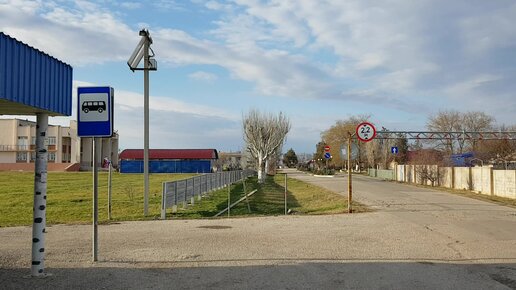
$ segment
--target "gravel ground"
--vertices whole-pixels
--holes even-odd
[[[53,275],[45,278],[26,278],[30,271],[31,227],[0,228],[0,289],[270,289],[516,289],[516,214],[516,210],[494,205],[496,210],[484,207],[495,219],[481,220],[471,220],[469,210],[461,199],[457,208],[449,204],[444,205],[454,210],[430,209],[412,204],[408,210],[389,211],[381,208],[369,213],[319,216],[286,216],[243,218],[226,218],[211,220],[181,220],[126,222],[99,226],[99,262],[91,263],[91,225],[56,225],[48,227],[46,261],[46,272]],[[323,182],[343,182],[336,177]],[[411,187],[400,185],[407,193]],[[469,226],[476,223],[478,228]]]

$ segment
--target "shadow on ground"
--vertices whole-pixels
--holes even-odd
[[[352,262],[330,261],[317,262],[301,261],[276,261],[281,265],[235,266],[216,266],[188,267],[176,262],[170,267],[164,267],[160,264],[130,263],[116,263],[116,267],[105,267],[102,262],[88,268],[48,268],[47,272],[54,274],[46,278],[27,278],[28,269],[0,269],[0,284],[2,289],[358,289],[511,289],[516,289],[516,264],[458,264],[423,262]],[[231,261],[234,263],[250,261]]]

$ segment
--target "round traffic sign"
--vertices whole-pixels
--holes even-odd
[[[371,123],[365,122],[363,122],[358,125],[356,129],[356,134],[359,140],[363,141],[364,142],[368,142],[374,139],[376,135],[376,131],[375,127]]]
[[[325,153],[326,152],[329,152],[330,150],[330,146],[326,145],[324,148]]]
[[[327,151],[324,155],[324,156],[326,159],[330,159],[331,158],[331,154],[328,152]]]

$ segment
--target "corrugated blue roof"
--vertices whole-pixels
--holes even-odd
[[[31,115],[40,112],[45,112],[51,115],[71,115],[72,103],[72,67],[65,63],[11,37],[1,32],[0,33],[0,114],[9,115]]]

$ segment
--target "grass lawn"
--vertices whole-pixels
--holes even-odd
[[[47,223],[51,224],[64,223],[89,223],[92,219],[92,172],[49,172],[47,180]],[[113,171],[112,178],[112,220],[138,220],[159,218],[160,212],[162,182],[187,178],[197,174],[151,174],[149,178],[149,217],[143,218],[143,174],[120,174]],[[31,225],[32,219],[34,172],[5,172],[0,172],[0,226]],[[107,172],[99,172],[99,222],[107,221],[107,182],[108,176]]]
[[[92,172],[49,172],[47,190],[47,224],[70,223],[90,223],[92,219]],[[125,174],[113,173],[112,190],[112,221],[160,219],[160,213],[162,182],[189,178],[197,174],[150,174],[149,217],[143,217],[143,174]],[[8,172],[0,172],[0,227],[8,226],[31,225],[32,219],[34,172]],[[294,179],[288,178],[288,207],[295,214],[325,214],[347,212],[347,198],[316,186]],[[252,213],[248,212],[247,203],[243,201],[231,209],[231,216],[249,216],[280,215],[284,214],[284,176],[279,174],[274,177],[268,177],[264,184],[258,185],[256,177],[249,178],[246,183],[246,191],[259,190],[248,199]],[[189,205],[184,209],[180,205],[176,213],[171,213],[171,209],[167,209],[167,218],[210,218],[227,207],[228,190],[225,188],[208,194],[199,202],[196,197],[195,205]],[[99,223],[107,222],[107,172],[99,172]],[[231,204],[243,196],[243,184],[240,182],[231,186]],[[366,210],[363,206],[354,203],[354,211],[360,212]]]
[[[323,214],[342,213],[347,212],[347,198],[322,188],[295,179],[287,178],[287,185],[288,190],[287,197],[287,207],[292,210],[294,214]],[[250,178],[246,183],[246,192],[258,189],[255,194],[249,197],[250,213],[245,200],[231,208],[231,216],[249,216],[284,215],[284,175],[280,174],[273,177],[267,177],[266,182],[259,187],[256,177]],[[177,213],[171,213],[171,210],[167,210],[167,218],[207,218],[213,216],[227,207],[227,188],[210,194],[207,198],[203,198],[200,203],[196,201],[196,204],[185,209],[179,208]],[[231,203],[232,203],[243,197],[243,187],[242,183],[237,183],[231,187]],[[354,212],[364,212],[368,210],[363,205],[354,202],[353,205]],[[228,216],[225,212],[221,217]]]

